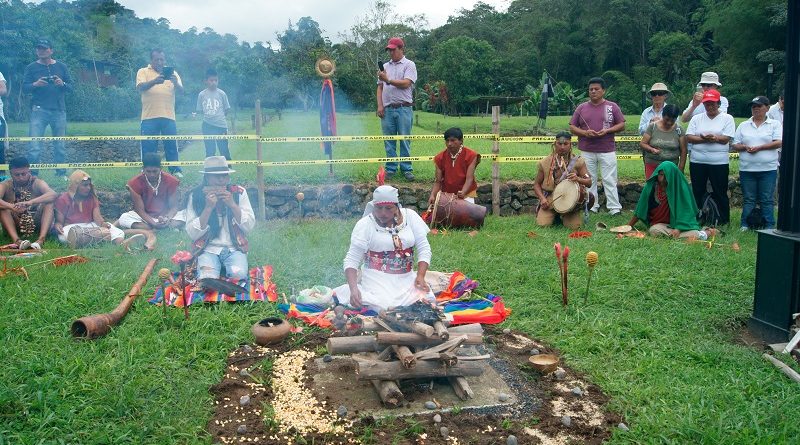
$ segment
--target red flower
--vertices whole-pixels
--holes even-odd
[[[178,265],[189,262],[192,258],[192,254],[187,251],[182,251],[178,250],[171,258],[171,262]]]

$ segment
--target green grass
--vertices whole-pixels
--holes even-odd
[[[797,386],[760,357],[760,352],[735,343],[733,333],[752,312],[756,235],[731,233],[718,242],[740,241],[742,252],[665,240],[614,239],[609,233],[598,233],[590,239],[567,240],[568,230],[535,228],[530,217],[490,218],[476,238],[457,231],[430,237],[434,253],[433,270],[461,270],[481,283],[479,290],[503,295],[514,312],[505,326],[521,330],[561,350],[568,365],[581,372],[611,395],[611,408],[625,416],[631,432],[615,431],[610,443],[789,444],[800,435],[800,426],[790,417],[800,403]],[[149,257],[121,255],[113,248],[82,251],[92,262],[60,268],[29,267],[30,282],[14,276],[0,279],[0,331],[3,377],[0,381],[0,443],[126,443],[135,444],[210,443],[203,429],[213,410],[208,387],[220,380],[228,351],[251,338],[250,325],[275,311],[269,304],[228,304],[191,308],[191,320],[183,322],[181,309],[171,309],[165,323],[161,310],[140,299],[124,321],[107,336],[95,341],[75,341],[68,336],[70,323],[81,316],[110,311],[135,281]],[[279,292],[287,293],[317,284],[338,285],[344,281],[341,265],[354,221],[273,222],[259,226],[251,236],[251,264],[273,264]],[[570,245],[570,307],[562,310],[553,243],[557,241]],[[163,259],[157,267],[169,267],[168,258],[177,247],[187,247],[183,234],[164,234],[155,255]],[[587,272],[583,256],[591,249],[600,254],[588,305],[581,302]],[[626,215],[592,217],[612,225],[626,222]],[[49,241],[50,256],[66,254]],[[156,283],[153,277],[143,293],[150,294]],[[539,235],[535,239],[525,236],[531,229]]]
[[[268,186],[278,184],[320,184],[332,182],[372,182],[378,169],[378,164],[343,164],[334,166],[335,176],[330,178],[327,165],[269,167],[265,169],[265,181]],[[319,136],[318,112],[283,112],[280,120],[274,116],[264,129],[263,134],[270,137],[287,136]],[[415,111],[420,125],[413,128],[413,134],[437,134],[437,121],[440,132],[452,126],[459,126],[468,135],[477,127],[478,133],[491,133],[491,117],[453,117]],[[319,143],[263,143],[264,159],[268,161],[313,160],[325,158]],[[338,113],[338,135],[381,135],[380,120],[371,113]],[[68,130],[69,135],[130,135],[139,133],[139,121],[104,123],[69,123]],[[334,159],[385,157],[382,141],[335,143]],[[119,176],[130,177],[136,173],[136,169],[96,169],[91,171],[97,187],[108,189],[123,189],[124,183]],[[548,155],[551,150],[551,144],[515,143],[501,143],[500,152],[504,156]],[[536,172],[535,162],[502,163],[500,169],[501,180],[532,180]],[[530,130],[536,123],[536,117],[501,116],[501,134],[516,133],[522,130]],[[643,181],[644,172],[641,160],[623,160],[619,162],[618,175],[621,181]],[[443,140],[412,141],[411,155],[433,155],[444,149]],[[233,159],[256,159],[256,147],[254,142],[236,141],[230,144]],[[414,170],[419,182],[432,182],[435,171],[433,164],[427,161],[414,163]],[[202,160],[205,156],[203,142],[196,141],[187,146],[181,154],[181,160]],[[466,138],[465,145],[487,156],[492,153],[492,141]],[[184,120],[178,119],[178,134],[201,134],[199,120]],[[481,183],[491,183],[491,164],[488,160],[481,163],[476,170],[476,179]],[[569,116],[553,116],[546,121],[551,132],[568,128]],[[237,176],[250,183],[256,182],[255,166],[237,166]],[[193,184],[200,180],[199,168],[186,167],[184,183]],[[26,135],[27,126],[23,124],[10,124],[11,136]],[[627,117],[627,131],[634,135],[640,117],[631,115]],[[248,123],[245,129],[239,123],[239,134],[254,134]],[[732,160],[731,175],[738,174],[738,160]],[[43,174],[45,180],[52,179],[53,172]]]

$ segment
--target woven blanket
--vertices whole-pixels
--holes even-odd
[[[251,268],[249,272],[249,280],[243,280],[239,283],[235,280],[228,280],[233,283],[241,286],[248,290],[246,293],[238,293],[234,295],[228,295],[212,290],[194,289],[194,283],[188,283],[184,288],[185,299],[176,289],[180,289],[180,272],[173,273],[173,278],[176,285],[162,285],[157,287],[152,298],[148,301],[152,304],[161,305],[165,300],[168,305],[178,307],[200,303],[238,302],[243,301],[265,301],[276,302],[278,297],[276,286],[271,280],[273,272],[272,266],[266,265],[264,266]]]

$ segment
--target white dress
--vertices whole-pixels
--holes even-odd
[[[358,285],[362,298],[362,304],[373,309],[385,309],[391,307],[409,305],[421,299],[436,300],[432,292],[419,291],[414,284],[416,273],[413,269],[413,265],[421,261],[431,264],[431,249],[427,239],[428,227],[419,215],[412,210],[400,208],[404,221],[393,230],[379,226],[371,214],[359,220],[353,230],[349,249],[344,261],[344,269],[361,267]],[[350,304],[350,290],[347,283],[334,289],[340,304]],[[402,250],[396,250],[392,236],[394,231],[402,243]],[[416,250],[417,260],[413,261]]]

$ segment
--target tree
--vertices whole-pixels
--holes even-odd
[[[432,77],[445,82],[448,87],[451,103],[458,109],[462,109],[474,96],[485,95],[493,95],[497,92],[495,75],[499,64],[494,48],[487,42],[482,40],[476,40],[470,37],[456,37],[441,43],[435,49],[431,65]]]
[[[322,37],[319,24],[310,17],[302,17],[294,27],[290,22],[286,32],[278,35],[277,39],[280,45],[279,62],[280,71],[275,74],[286,75],[293,88],[295,96],[303,105],[304,110],[308,109],[316,96],[315,91],[319,89],[319,83],[315,71],[315,63],[318,58],[330,54],[330,43]]]

